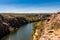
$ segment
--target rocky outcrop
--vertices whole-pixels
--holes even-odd
[[[40,40],[60,40],[60,12],[53,14],[43,23],[45,25],[43,26],[44,28],[42,32],[43,33],[39,39]]]
[[[33,39],[32,40],[60,40],[60,12],[52,14],[50,17],[47,17],[47,19],[45,21],[42,22],[41,20],[40,22],[37,22],[37,24],[35,24],[36,25],[35,33],[33,34]],[[43,25],[41,26],[41,22]],[[41,28],[42,28],[42,31],[41,31]],[[36,30],[38,30],[37,32]],[[38,25],[37,24],[38,24]],[[38,28],[38,29],[37,29]],[[39,32],[38,32],[39,31]]]

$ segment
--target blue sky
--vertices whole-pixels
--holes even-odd
[[[60,11],[60,0],[0,0],[0,13],[51,13]]]

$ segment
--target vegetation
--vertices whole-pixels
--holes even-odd
[[[34,24],[34,31],[33,36],[33,40],[38,40],[42,33],[43,27],[43,22],[38,22]]]

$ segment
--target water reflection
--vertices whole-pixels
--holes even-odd
[[[1,40],[30,40],[31,35],[32,37],[32,33],[33,29],[32,31],[33,27],[32,28],[33,24],[34,23],[30,23],[26,25],[25,25],[18,29],[19,30],[15,33],[10,33],[12,34],[6,36]]]

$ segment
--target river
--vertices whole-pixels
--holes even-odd
[[[29,23],[29,24],[22,26],[16,31],[18,32],[12,33],[11,33],[3,38],[2,40],[30,40],[32,35],[33,29],[32,31],[33,27],[33,23]]]

